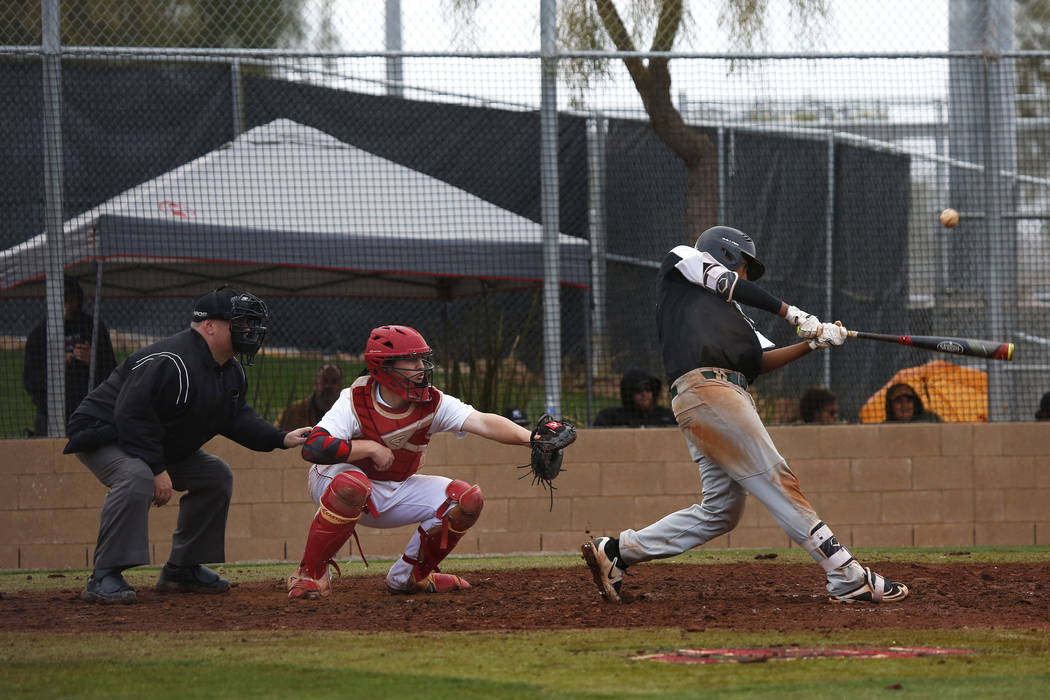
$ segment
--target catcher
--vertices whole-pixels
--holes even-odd
[[[287,579],[288,598],[314,600],[330,595],[333,557],[355,532],[355,527],[390,528],[419,524],[400,559],[391,566],[385,581],[391,594],[442,593],[471,587],[463,577],[439,572],[438,566],[480,516],[484,502],[481,487],[459,480],[419,473],[431,435],[441,432],[471,433],[508,445],[533,445],[534,460],[544,472],[536,478],[548,476],[555,461],[560,466],[560,448],[572,443],[574,429],[549,417],[533,432],[497,414],[480,412],[458,399],[432,387],[432,351],[420,333],[410,327],[394,325],[375,328],[368,338],[365,354],[367,373],[341,392],[338,400],[311,432],[302,448],[303,458],[311,462],[308,479],[309,494],[320,506],[311,524],[299,569]]]

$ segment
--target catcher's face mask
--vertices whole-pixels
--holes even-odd
[[[378,380],[403,398],[410,401],[422,402],[430,400],[434,366],[432,362],[425,356],[409,358],[393,358],[383,363],[381,373],[390,381],[386,382]]]
[[[365,351],[366,365],[373,380],[386,387],[402,398],[411,401],[423,402],[430,400],[433,371],[433,364],[429,361],[432,351],[418,331],[409,327],[395,325],[376,328],[371,332]],[[400,370],[394,371],[394,365],[399,361],[410,361],[399,365]]]

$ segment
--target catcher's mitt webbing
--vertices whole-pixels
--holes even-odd
[[[533,485],[538,482],[550,491],[551,509],[553,508],[553,492],[555,488],[551,482],[560,474],[563,458],[563,449],[574,442],[577,435],[575,427],[569,422],[556,419],[549,414],[545,414],[539,420],[531,435],[531,462],[518,468],[528,468],[533,478]]]

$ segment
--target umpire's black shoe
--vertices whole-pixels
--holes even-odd
[[[101,603],[105,604],[118,603],[130,604],[136,602],[137,598],[135,590],[128,584],[119,571],[100,571],[92,574],[88,581],[85,589],[80,594],[81,599],[88,602]]]
[[[161,592],[188,593],[220,594],[228,592],[230,588],[230,583],[216,572],[202,565],[176,566],[168,563],[163,566],[154,590]]]

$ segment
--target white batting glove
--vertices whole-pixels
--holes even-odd
[[[800,326],[803,321],[811,315],[792,305],[789,305],[785,316],[785,320],[795,326]]]
[[[811,339],[816,337],[819,333],[822,324],[816,316],[809,314],[794,306],[789,306],[784,318],[791,324],[796,326],[798,335],[806,339]]]
[[[833,324],[828,323],[822,324],[818,335],[809,342],[812,349],[843,345],[848,335],[847,329],[843,327],[839,320]]]

